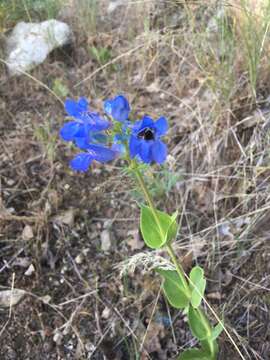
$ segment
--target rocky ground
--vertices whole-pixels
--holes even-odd
[[[181,350],[196,345],[188,329],[185,315],[169,308],[160,290],[160,279],[143,263],[134,269],[120,276],[124,261],[141,252],[148,254],[138,230],[139,214],[137,203],[141,198],[132,179],[123,172],[123,162],[119,160],[105,166],[95,164],[87,174],[76,174],[69,169],[68,162],[75,150],[59,139],[58,132],[65,119],[63,103],[66,97],[86,96],[95,109],[102,110],[102,100],[124,92],[132,105],[134,118],[146,113],[156,117],[166,115],[171,125],[166,141],[171,152],[165,167],[154,167],[145,174],[158,207],[170,212],[178,210],[181,229],[175,246],[186,272],[196,263],[204,267],[208,282],[206,296],[209,303],[224,320],[227,329],[245,359],[270,359],[269,316],[269,138],[269,76],[266,58],[262,56],[256,84],[256,100],[244,62],[243,48],[227,35],[220,39],[216,7],[201,3],[185,6],[176,1],[168,2],[158,1],[115,6],[102,1],[95,11],[94,21],[82,6],[65,6],[58,14],[58,19],[70,25],[74,35],[72,43],[50,53],[46,60],[28,74],[10,78],[5,64],[1,65],[0,86],[0,359],[150,359],[159,360],[174,359]],[[220,360],[241,358],[231,341],[224,332],[220,338]],[[5,42],[14,23],[8,22],[1,36],[2,58],[5,59]],[[11,307],[7,291],[12,291],[16,297]]]

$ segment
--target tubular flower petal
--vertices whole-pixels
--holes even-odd
[[[60,131],[60,135],[64,141],[75,141],[79,138],[85,138],[89,140],[90,132],[96,132],[108,129],[110,127],[110,123],[95,112],[91,112],[88,107],[88,101],[83,97],[76,101],[71,99],[67,99],[65,103],[65,109],[68,115],[74,118],[74,120],[69,122],[64,125]]]
[[[156,141],[155,141],[151,148],[151,153],[153,160],[159,164],[161,164],[164,162],[165,162],[167,155],[167,147],[162,141],[158,140]]]
[[[131,109],[127,99],[122,95],[118,95],[113,99],[106,100],[104,103],[104,111],[105,111],[107,115],[111,116],[114,120],[121,122],[123,122],[127,120]]]
[[[93,160],[103,163],[105,163],[112,160],[116,157],[118,153],[115,150],[104,147],[100,145],[92,144],[88,144],[83,148],[87,151],[86,152],[80,153],[72,160],[71,159],[70,165],[72,169],[77,171],[84,172],[88,170]]]
[[[117,152],[106,147],[104,147],[100,145],[93,144],[89,144],[87,151],[90,153],[94,160],[99,161],[97,162],[105,163],[113,160],[117,156]]]
[[[73,160],[71,160],[70,165],[73,170],[84,172],[88,170],[91,164],[94,160],[103,163],[113,160],[119,153],[116,149],[111,149],[102,145],[107,144],[108,137],[100,131],[108,129],[111,124],[97,113],[89,110],[88,101],[83,97],[76,101],[68,98],[65,103],[65,109],[68,115],[74,119],[66,123],[60,131],[61,138],[66,141],[73,141],[78,148],[84,151],[76,155]]]
[[[60,133],[61,138],[66,141],[72,141],[76,136],[79,132],[81,127],[81,124],[76,121],[72,121],[68,122],[61,128]]]
[[[163,117],[159,118],[157,121],[153,121],[149,116],[144,116],[143,118],[135,123],[132,128],[132,131],[129,142],[129,149],[131,158],[137,157],[143,162],[147,164],[154,162],[161,164],[166,160],[167,152],[167,146],[160,140],[161,136],[165,135],[168,129],[168,125],[167,120]]]
[[[168,123],[166,118],[165,117],[161,117],[155,122],[155,126],[157,133],[158,136],[162,136],[165,135],[168,130]]]
[[[86,98],[82,97],[76,102],[76,101],[71,99],[67,99],[65,102],[65,109],[68,115],[75,118],[79,118],[77,117],[80,116],[80,114],[87,111],[88,107],[88,102]]]
[[[86,153],[81,153],[77,155],[76,156],[73,160],[70,161],[70,165],[72,169],[77,171],[86,172],[88,169],[90,165],[93,160],[90,154]]]

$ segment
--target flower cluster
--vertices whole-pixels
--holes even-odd
[[[65,109],[68,115],[73,120],[66,123],[60,131],[61,138],[66,141],[72,141],[81,151],[70,163],[72,169],[83,172],[87,171],[93,160],[103,163],[113,160],[120,154],[128,152],[127,156],[132,159],[134,158],[141,162],[148,164],[155,162],[161,164],[166,160],[167,152],[167,146],[161,141],[161,137],[167,133],[168,125],[166,118],[162,117],[155,121],[148,116],[144,116],[142,119],[132,123],[129,119],[131,108],[126,98],[120,94],[114,98],[104,101],[104,111],[110,121],[96,112],[91,111],[87,100],[82,97],[78,101],[67,99],[65,103]],[[107,146],[108,141],[112,143],[112,146]]]
[[[78,148],[85,151],[78,154],[70,163],[72,169],[79,171],[87,171],[93,160],[95,160],[104,163],[113,160],[116,156],[116,152],[113,150],[98,143],[102,131],[109,129],[111,126],[110,122],[100,116],[98,113],[90,111],[88,102],[85,98],[81,98],[76,102],[75,100],[67,99],[65,103],[65,109],[67,113],[73,120],[66,123],[60,131],[60,135],[64,141],[73,141]],[[106,142],[106,137],[104,137],[104,138]]]

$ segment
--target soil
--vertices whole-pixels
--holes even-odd
[[[105,166],[96,163],[87,174],[76,174],[69,169],[68,162],[75,150],[58,138],[58,132],[65,119],[63,106],[40,82],[53,89],[55,79],[61,79],[70,97],[87,96],[94,108],[102,110],[102,99],[124,91],[137,110],[136,116],[146,112],[168,116],[172,129],[167,140],[172,155],[176,161],[170,174],[177,179],[170,188],[155,197],[159,207],[171,212],[186,206],[182,222],[182,231],[177,243],[178,254],[187,272],[196,262],[204,267],[208,281],[207,299],[215,311],[223,317],[227,328],[245,359],[270,359],[269,312],[270,301],[269,252],[269,211],[267,207],[266,192],[260,192],[268,178],[267,168],[257,177],[258,185],[250,184],[250,194],[258,193],[258,201],[233,214],[247,222],[229,224],[230,232],[223,231],[218,237],[220,243],[213,243],[217,231],[215,210],[212,206],[214,181],[209,175],[216,165],[212,163],[204,173],[200,173],[201,159],[199,155],[192,163],[183,158],[182,147],[191,147],[198,125],[191,116],[188,123],[177,99],[170,98],[171,80],[164,64],[158,64],[160,72],[150,71],[143,85],[135,85],[138,65],[121,64],[125,71],[131,71],[129,80],[123,84],[121,70],[113,68],[98,72],[91,79],[75,86],[101,65],[89,55],[86,44],[98,43],[104,45],[111,41],[110,33],[93,38],[75,34],[76,44],[52,53],[44,63],[30,73],[38,82],[25,76],[10,79],[3,65],[0,80],[0,290],[23,289],[25,294],[19,303],[9,308],[0,307],[0,359],[42,359],[110,359],[114,360],[145,359],[163,360],[176,358],[180,351],[197,344],[188,329],[186,316],[168,306],[160,291],[160,280],[153,272],[147,273],[140,266],[134,273],[120,277],[119,264],[137,253],[150,251],[143,245],[139,230],[138,196],[133,180],[122,172],[123,161],[119,160]],[[219,360],[241,359],[229,339],[224,332],[219,341],[220,351]],[[221,198],[219,205],[219,219],[229,219],[229,214],[241,201],[236,196],[229,199]],[[233,165],[240,159],[239,148],[234,145],[221,159],[219,165]],[[248,129],[240,129],[238,135],[244,147],[259,127],[255,124]],[[233,181],[218,184],[225,195],[238,194],[239,184]],[[251,111],[247,99],[231,122],[237,125]],[[193,79],[189,88],[184,84],[182,90],[183,99],[199,87],[199,80]],[[156,77],[166,90],[163,97],[153,89]],[[197,101],[201,100],[205,107],[202,112],[208,113],[208,103],[205,92]],[[109,247],[105,252],[102,246],[102,235],[109,237]],[[126,42],[119,41],[117,52],[125,51]],[[182,73],[191,78],[191,70],[186,67]],[[265,87],[261,86],[262,100],[266,98]],[[219,131],[227,125],[217,124]],[[154,167],[155,173],[160,174],[160,168]],[[197,171],[196,178],[191,175]]]

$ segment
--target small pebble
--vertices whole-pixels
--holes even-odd
[[[42,299],[44,303],[49,303],[51,300],[51,296],[50,295],[46,295],[40,298]]]
[[[26,225],[23,230],[22,235],[23,240],[27,241],[28,240],[32,239],[34,236],[32,228],[30,225]]]
[[[83,254],[78,254],[80,255],[77,255],[75,259],[75,263],[79,265],[82,264],[84,259]]]
[[[102,318],[107,320],[109,317],[111,312],[110,309],[106,306],[102,312],[101,318],[102,316]]]
[[[111,219],[106,219],[108,220],[104,221],[103,227],[105,228],[103,229],[107,229],[111,227],[113,222]]]
[[[15,180],[11,179],[8,179],[6,182],[8,186],[13,186],[15,184]]]
[[[101,234],[101,249],[105,252],[110,250],[111,248],[111,241],[110,232],[107,230],[103,230]]]
[[[24,275],[29,276],[30,276],[35,272],[35,268],[32,263],[31,265],[30,263],[30,265],[26,271],[25,271]]]
[[[57,331],[54,336],[53,339],[54,342],[58,345],[60,345],[62,341],[63,336],[61,332],[59,331]]]

